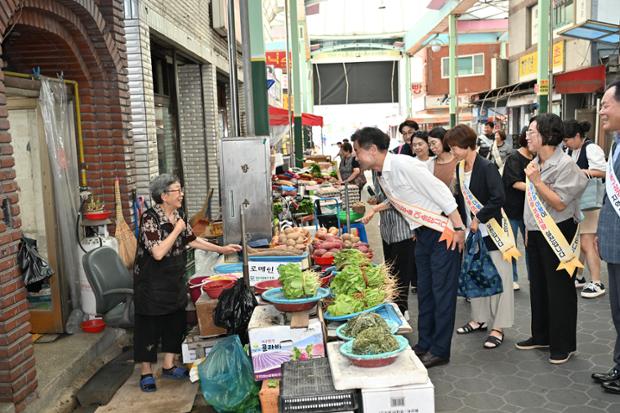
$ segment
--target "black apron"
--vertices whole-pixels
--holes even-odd
[[[163,258],[159,261],[155,260],[145,249],[140,238],[138,248],[142,248],[144,253],[137,263],[140,267],[139,273],[134,279],[134,293],[135,313],[143,315],[163,315],[170,314],[185,308],[187,304],[187,292],[183,280],[186,264],[186,256],[185,252],[177,256],[170,255]],[[161,233],[161,240],[165,239],[172,231],[173,227],[171,223],[164,223],[159,225]],[[159,223],[159,218],[154,210],[150,209],[143,214],[151,214]],[[185,248],[185,237],[181,234],[183,238],[183,248]]]

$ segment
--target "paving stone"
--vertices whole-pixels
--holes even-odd
[[[495,395],[484,393],[475,393],[477,394],[472,394],[467,398],[463,402],[465,405],[475,409],[482,410],[487,410],[501,411],[505,403],[501,397]]]
[[[546,373],[542,374],[538,374],[532,378],[532,383],[540,387],[551,388],[565,388],[569,386],[572,382],[568,377],[557,374],[551,373]]]
[[[585,392],[572,388],[568,389],[555,389],[550,391],[547,395],[548,400],[560,404],[567,406],[576,406],[578,405],[583,406],[585,401],[589,400]]]
[[[435,407],[437,412],[451,412],[457,410],[463,406],[462,399],[444,395],[441,397],[436,396],[436,400]]]
[[[516,390],[525,390],[531,386],[531,380],[530,380],[512,375],[503,375],[501,376],[497,376],[493,378],[492,382],[495,389]]]
[[[504,400],[509,404],[527,408],[537,407],[543,405],[545,402],[545,398],[537,394],[527,391],[513,391],[504,396]]]

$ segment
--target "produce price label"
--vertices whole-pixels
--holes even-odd
[[[249,271],[250,285],[253,286],[258,282],[277,279],[279,278],[278,267],[282,265],[288,264],[291,262],[265,262],[249,261]]]

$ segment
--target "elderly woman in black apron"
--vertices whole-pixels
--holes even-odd
[[[225,254],[237,253],[242,248],[237,245],[218,246],[196,237],[179,212],[185,194],[177,177],[167,174],[163,174],[153,179],[150,185],[150,192],[155,205],[142,214],[139,234],[136,261],[134,267],[134,292],[135,314],[134,345],[134,360],[141,364],[141,373],[140,388],[147,393],[157,390],[151,364],[157,361],[157,350],[160,343],[163,354],[162,378],[183,379],[189,376],[186,368],[175,366],[175,355],[180,353],[181,345],[186,329],[186,315],[187,293],[183,280],[186,264],[185,250],[189,247]]]

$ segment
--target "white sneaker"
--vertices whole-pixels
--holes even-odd
[[[520,290],[520,287],[518,283],[517,282],[513,282],[513,290],[516,291]]]
[[[409,311],[407,309],[404,313],[404,315],[403,315],[406,321],[409,321],[410,319]]]
[[[585,277],[582,276],[581,278],[577,277],[575,277],[575,287],[578,288],[584,287],[587,283]]]
[[[600,282],[588,282],[582,291],[580,295],[584,298],[595,298],[605,294],[605,289],[604,285]]]

